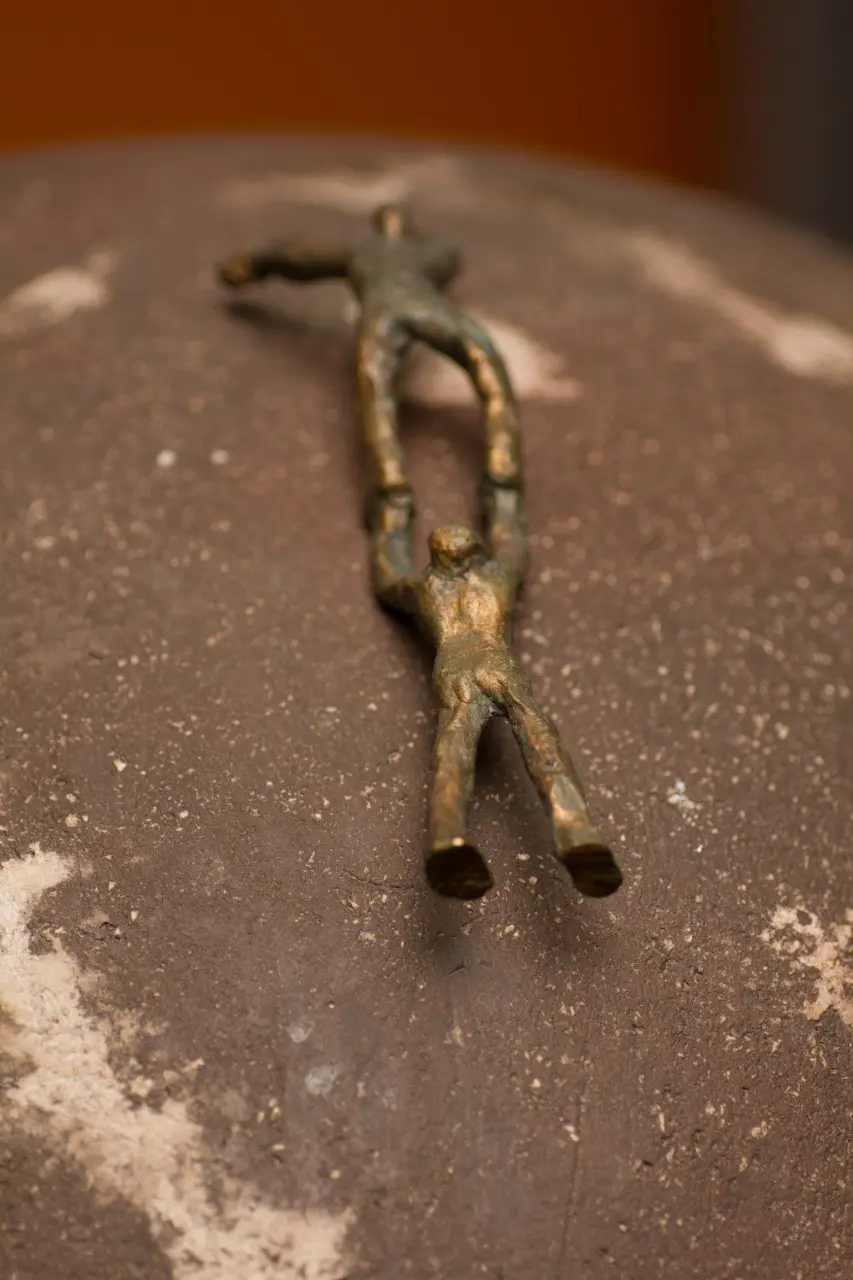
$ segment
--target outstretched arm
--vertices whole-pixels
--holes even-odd
[[[220,282],[231,287],[238,287],[263,280],[269,277],[278,277],[297,283],[344,277],[348,271],[350,252],[342,248],[301,241],[281,241],[257,251],[238,253],[219,265],[217,271]]]
[[[489,555],[500,564],[507,576],[513,597],[520,591],[527,563],[526,516],[521,488],[499,486],[486,477],[481,490],[481,496],[485,525],[485,541]]]
[[[415,615],[419,613],[419,598],[418,581],[414,573],[412,552],[414,515],[414,504],[412,492],[408,488],[377,495],[372,501],[368,516],[370,535],[370,559],[373,591],[379,601],[387,607],[399,612]]]

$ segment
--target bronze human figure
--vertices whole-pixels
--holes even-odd
[[[382,206],[373,217],[373,236],[352,251],[291,242],[232,258],[218,269],[222,281],[234,287],[277,275],[296,282],[339,277],[348,280],[361,304],[357,357],[359,400],[372,470],[367,515],[371,538],[371,573],[374,592],[383,605],[416,618],[436,646],[433,680],[440,710],[430,800],[426,875],[433,888],[448,897],[478,898],[493,885],[489,868],[467,835],[478,742],[487,721],[496,713],[507,717],[550,818],[556,853],[582,894],[600,897],[615,892],[623,879],[612,853],[592,824],[580,781],[554,724],[537,703],[524,670],[509,647],[510,622],[526,567],[526,539],[518,408],[505,364],[487,334],[443,295],[442,290],[458,272],[462,261],[455,250],[419,235],[398,206]],[[480,491],[486,538],[463,526],[444,526],[430,534],[430,566],[420,575],[413,569],[414,498],[406,473],[398,429],[397,377],[403,357],[417,339],[455,360],[470,377],[484,408],[486,431],[485,473]]]
[[[570,873],[577,889],[588,896],[607,896],[619,887],[622,877],[612,853],[592,824],[581,784],[555,726],[536,701],[526,674],[509,646],[509,626],[525,562],[522,502],[520,491],[490,487],[485,490],[486,540],[462,525],[436,528],[429,537],[430,565],[422,575],[412,572],[411,523],[405,511],[386,511],[386,521],[372,545],[373,589],[385,605],[414,616],[437,646],[432,678],[440,709],[429,808],[429,836],[426,873],[432,888],[449,897],[476,898],[491,888],[492,879],[484,859],[467,837],[477,746],[486,723],[496,713],[508,717],[528,771],[539,792],[551,821],[556,856]]]
[[[441,292],[462,269],[459,251],[437,240],[421,236],[400,205],[384,205],[374,213],[372,234],[354,249],[295,240],[281,241],[259,251],[238,254],[219,266],[220,280],[234,288],[275,276],[297,283],[339,278],[347,281],[361,304],[357,338],[357,372],[360,410],[365,438],[373,470],[369,508],[409,488],[398,428],[397,379],[404,357],[416,340],[451,358],[468,374],[483,405],[486,431],[486,477],[496,485],[519,485],[521,472],[517,404],[505,365],[488,334],[473,320],[464,314]]]

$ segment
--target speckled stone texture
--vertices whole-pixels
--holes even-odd
[[[183,1226],[131,1172],[110,1172],[115,1136],[85,1138],[60,1086],[37,1105],[20,1092],[66,1014],[24,1037],[15,1010],[0,1018],[5,1120],[0,1126],[0,1273],[21,1280],[163,1277],[589,1280],[839,1280],[853,1273],[850,1208],[853,1011],[851,820],[853,641],[853,264],[834,249],[720,203],[515,157],[444,156],[337,140],[230,139],[105,147],[8,159],[0,167],[0,440],[2,444],[2,855],[9,878],[50,850],[66,870],[25,908],[29,959],[50,1008],[51,962],[68,964],[81,1022],[109,1046],[103,1067],[141,1127],[176,1108],[193,1129],[208,1226],[240,1188],[263,1206],[320,1212],[342,1225],[340,1240],[298,1263],[286,1244],[219,1267]],[[214,287],[211,265],[228,251],[289,231],[354,238],[373,196],[408,195],[422,222],[467,249],[457,297],[552,351],[576,395],[523,394],[533,558],[516,640],[587,781],[594,814],[618,846],[627,882],[607,903],[582,901],[549,855],[548,825],[503,724],[485,742],[473,829],[498,886],[473,906],[432,899],[420,871],[433,716],[424,650],[372,603],[366,577],[351,340],[341,287],[263,288],[230,312]],[[407,409],[405,438],[420,506],[420,547],[431,524],[472,516],[483,442],[474,406],[417,403]],[[6,964],[0,1000],[18,980]]]

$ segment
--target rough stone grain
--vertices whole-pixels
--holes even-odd
[[[304,1276],[631,1280],[840,1280],[851,1273],[851,810],[853,766],[853,379],[844,375],[845,340],[853,351],[853,264],[829,246],[725,205],[633,182],[505,157],[457,154],[424,163],[424,153],[343,140],[228,139],[93,148],[8,159],[0,167],[2,532],[0,833],[7,865],[55,850],[69,871],[28,913],[33,962],[60,947],[78,969],[81,1008],[110,1044],[109,1068],[134,1110],[181,1106],[201,1132],[212,1206],[224,1178],[272,1206],[321,1211],[348,1225],[342,1246]],[[576,397],[527,396],[524,406],[533,560],[516,638],[587,779],[595,813],[621,849],[626,888],[607,904],[581,901],[549,856],[547,826],[510,737],[497,728],[485,746],[474,826],[498,887],[473,907],[431,899],[419,870],[432,716],[424,654],[370,599],[365,572],[349,323],[340,290],[268,288],[230,312],[213,286],[211,263],[230,250],[289,230],[355,237],[372,194],[408,194],[421,219],[468,251],[458,296],[560,356]],[[0,1272],[20,1280],[226,1275],[180,1255],[155,1206],[116,1194],[54,1111],[21,1114],[14,1095],[29,1070],[12,1017],[3,1021],[5,1120],[0,1127]],[[482,444],[474,406],[412,404],[405,427],[422,526],[472,513]],[[22,288],[62,267],[102,282],[100,291],[61,278],[20,302]],[[638,233],[670,248],[668,284],[636,247]],[[245,1276],[291,1275],[286,1252]],[[815,357],[816,331],[830,342],[836,361]]]

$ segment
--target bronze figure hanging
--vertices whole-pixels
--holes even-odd
[[[274,276],[298,283],[339,277],[349,283],[361,305],[356,349],[360,413],[372,471],[366,510],[373,589],[381,604],[411,616],[428,634],[437,651],[432,675],[439,711],[430,796],[426,876],[433,889],[447,897],[478,898],[493,885],[488,865],[467,835],[477,748],[485,724],[494,714],[507,717],[551,822],[555,852],[581,893],[601,898],[617,890],[623,878],[613,855],[591,821],[582,785],[554,724],[536,700],[529,681],[509,642],[511,619],[525,572],[527,551],[518,406],[505,363],[486,332],[442,292],[461,269],[459,252],[418,232],[400,206],[388,204],[374,214],[372,235],[354,248],[289,241],[233,257],[218,268],[221,282],[234,288]],[[414,497],[407,476],[398,428],[397,376],[406,353],[419,340],[457,363],[467,373],[483,406],[486,441],[481,497],[483,536],[462,525],[437,528],[429,536],[430,565],[420,574],[413,566]]]

